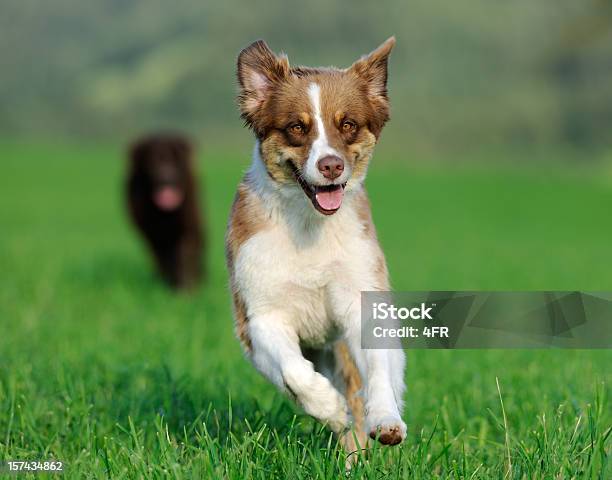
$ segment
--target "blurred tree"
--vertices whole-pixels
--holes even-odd
[[[561,137],[579,146],[586,146],[594,144],[612,144],[612,51],[612,3],[608,0],[592,0],[581,5],[582,11],[567,21],[561,31],[554,51],[548,53],[549,71],[561,88],[560,99],[564,104],[562,122]]]
[[[235,58],[240,48],[258,38],[265,38],[274,50],[285,50],[293,63],[346,66],[394,33],[399,41],[391,60],[392,121],[385,133],[387,146],[425,150],[457,151],[492,144],[520,146],[570,144],[582,147],[603,148],[610,146],[612,107],[612,8],[609,0],[557,0],[498,2],[479,0],[429,2],[425,0],[388,0],[382,4],[361,0],[346,2],[271,0],[254,7],[252,2],[229,0],[224,2],[117,0],[99,2],[15,0],[4,0],[0,5],[0,131],[1,135],[95,137],[123,140],[148,128],[168,126],[183,129],[199,137],[226,142],[227,135],[249,142],[248,134],[236,134],[242,126],[235,109]]]

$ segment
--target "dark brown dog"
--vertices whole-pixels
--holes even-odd
[[[193,149],[189,141],[180,135],[164,134],[155,134],[141,139],[134,143],[129,152],[129,170],[127,182],[127,194],[128,206],[132,219],[148,244],[154,256],[159,271],[165,282],[171,287],[180,289],[195,287],[203,276],[202,255],[204,244],[199,212],[197,186],[194,174]]]

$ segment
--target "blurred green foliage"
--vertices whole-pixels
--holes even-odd
[[[445,1],[328,2],[323,0],[304,2],[273,0],[262,3],[228,0],[223,2],[114,0],[87,2],[72,0],[37,1],[31,0],[5,0],[0,6],[0,133],[4,136],[61,136],[124,139],[151,127],[183,128],[206,142],[226,143],[242,127],[235,108],[234,62],[239,49],[257,38],[265,38],[275,51],[285,50],[294,64],[346,66],[394,33],[399,41],[392,57],[390,85],[394,117],[386,132],[387,142],[400,148],[441,151],[471,150],[479,145],[528,146],[571,145],[579,149],[608,147],[612,139],[612,2],[605,0],[557,0],[500,2],[487,0]],[[238,138],[246,143],[249,137],[243,133]]]

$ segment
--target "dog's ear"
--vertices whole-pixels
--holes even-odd
[[[362,57],[351,66],[348,71],[353,73],[366,82],[368,95],[369,100],[376,112],[376,116],[371,119],[371,129],[377,138],[384,125],[389,118],[389,104],[387,92],[388,64],[388,59],[391,51],[395,43],[395,37],[392,36],[371,53]]]
[[[288,60],[285,55],[275,55],[263,40],[259,40],[244,48],[239,54],[237,62],[237,75],[240,88],[238,102],[242,116],[249,126],[253,126],[257,114],[268,97],[275,83],[281,82],[289,76],[290,69]]]
[[[169,144],[175,157],[179,163],[185,165],[189,166],[191,164],[193,155],[194,148],[193,145],[189,139],[180,135],[176,135]]]
[[[349,69],[367,82],[369,95],[374,99],[387,99],[388,58],[392,49],[395,44],[395,37],[390,37],[376,49],[368,55],[365,55],[353,64]]]
[[[146,148],[146,143],[144,138],[139,138],[130,144],[127,149],[127,155],[133,165],[135,165],[142,161]]]

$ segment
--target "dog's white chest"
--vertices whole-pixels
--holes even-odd
[[[316,231],[296,231],[283,224],[277,224],[256,234],[242,246],[236,264],[236,279],[249,300],[249,307],[254,315],[275,311],[282,311],[303,342],[311,344],[323,343],[334,334],[335,326],[330,303],[329,286],[348,282],[360,258],[354,255],[356,236],[350,223],[340,229],[329,221],[329,226]]]

